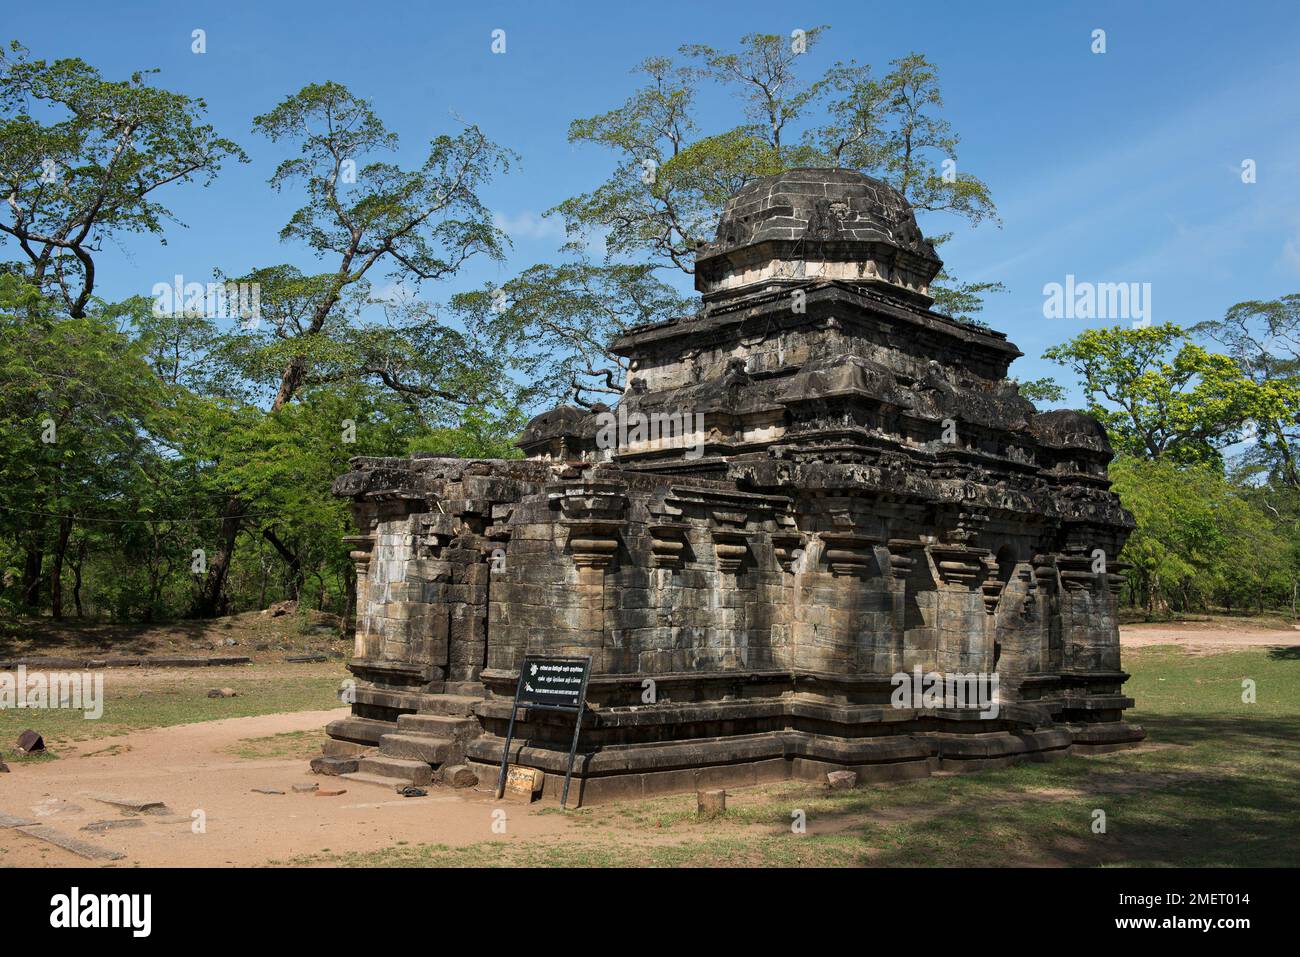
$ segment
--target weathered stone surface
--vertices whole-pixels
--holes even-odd
[[[750,183],[727,204],[714,242],[700,249],[696,278],[703,308],[692,316],[631,330],[613,344],[631,369],[615,409],[562,407],[532,419],[519,442],[528,460],[356,458],[334,489],[352,503],[358,534],[349,538],[358,576],[353,715],[328,728],[333,740],[380,748],[358,765],[368,776],[425,783],[434,766],[499,764],[519,664],[525,654],[590,655],[594,664],[574,774],[581,795],[617,796],[843,772],[862,782],[922,776],[934,768],[1050,758],[1071,748],[1122,746],[1142,737],[1126,725],[1115,611],[1119,552],[1134,523],[1108,485],[1109,444],[1101,424],[1079,412],[1038,412],[1007,374],[1019,351],[1000,332],[933,312],[928,287],[941,265],[899,194],[852,170],[795,170]],[[997,712],[896,702],[891,677],[917,671],[942,675],[998,675]],[[573,716],[520,709],[510,761],[563,778]]]
[[[832,789],[850,789],[856,786],[857,782],[857,772],[840,770],[827,773],[827,782]]]
[[[310,768],[314,773],[329,775],[341,775],[356,772],[360,759],[356,757],[343,757],[322,755],[311,759]]]
[[[710,818],[726,815],[726,791],[722,789],[699,791],[697,797],[697,817]]]
[[[166,803],[160,800],[116,795],[104,792],[94,791],[82,791],[80,795],[95,801],[137,813],[158,813],[167,811]]]
[[[142,827],[146,823],[138,818],[123,818],[106,820],[88,823],[80,829],[84,831],[100,832],[117,829]]]
[[[478,775],[465,764],[444,766],[439,773],[443,784],[457,788],[472,788],[478,785]]]
[[[122,852],[103,848],[57,830],[51,826],[35,824],[16,827],[16,830],[29,836],[45,841],[86,859],[114,861],[124,859],[126,855]]]

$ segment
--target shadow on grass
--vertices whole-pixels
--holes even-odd
[[[1293,718],[1163,717],[1149,719],[1153,742],[1185,745],[1178,751],[1119,752],[1098,758],[1069,759],[1050,766],[1056,787],[1069,787],[1066,796],[975,804],[966,800],[886,831],[868,825],[859,830],[865,841],[878,849],[869,862],[875,866],[901,866],[1029,864],[1072,866],[1295,866],[1300,859],[1300,753],[1294,744],[1300,735],[1300,720]],[[1106,833],[1093,833],[1096,809],[1105,811]],[[965,790],[964,779],[954,786]]]

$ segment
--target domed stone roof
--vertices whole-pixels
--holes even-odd
[[[827,278],[883,282],[923,296],[942,263],[917,226],[913,210],[901,194],[886,183],[855,170],[822,168],[799,168],[755,180],[734,194],[724,207],[714,241],[701,246],[697,254],[697,288],[707,296],[768,280]]]

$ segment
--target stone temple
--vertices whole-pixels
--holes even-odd
[[[1126,722],[1116,612],[1121,567],[1114,560],[1134,524],[1106,479],[1111,450],[1101,424],[1072,410],[1039,413],[1006,376],[1019,351],[1001,333],[931,311],[928,287],[942,265],[898,191],[856,171],[802,168],[754,181],[727,202],[715,240],[699,248],[695,280],[703,305],[696,315],[632,329],[613,345],[630,370],[616,409],[560,407],[531,420],[519,443],[524,460],[357,458],[334,490],[351,501],[358,532],[350,540],[358,581],[353,715],[332,723],[318,770],[381,783],[495,784],[520,663],[525,654],[591,655],[593,667],[572,792],[586,802],[855,771],[859,781],[888,780],[1131,746],[1144,732]],[[545,772],[543,798],[557,799],[573,731],[573,716],[520,709],[510,761]],[[997,713],[896,695],[897,674],[997,675]]]

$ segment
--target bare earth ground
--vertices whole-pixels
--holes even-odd
[[[1300,645],[1300,628],[1282,620],[1216,618],[1206,620],[1124,624],[1121,628],[1121,648],[1138,648],[1159,645],[1175,644],[1194,654],[1215,654],[1248,647]]]
[[[245,761],[228,751],[242,740],[298,731],[319,732],[329,720],[346,715],[347,708],[228,719],[133,733],[128,751],[86,756],[105,747],[103,739],[60,748],[60,760],[15,765],[11,774],[0,776],[0,813],[32,819],[104,848],[124,851],[129,855],[115,866],[198,866],[251,865],[311,852],[367,850],[404,841],[455,844],[493,839],[490,796],[432,789],[428,798],[403,798],[380,787],[310,774],[304,757]],[[11,829],[0,829],[0,866],[86,865],[93,862]],[[120,809],[86,797],[86,790],[166,803],[171,815],[132,814],[143,826],[97,832],[79,830],[86,823],[124,818]],[[558,815],[510,814],[509,835],[501,840],[534,838],[566,827]],[[327,797],[293,792],[292,784],[319,784],[323,789],[346,788],[346,795]],[[199,809],[206,815],[206,833],[193,834],[192,813]],[[259,786],[285,791],[282,795],[252,793]]]
[[[1174,721],[1165,741],[1151,739],[1138,751],[1084,759],[1091,764],[1042,766],[829,795],[815,785],[789,784],[729,791],[727,822],[695,822],[691,795],[565,814],[548,805],[497,804],[487,793],[433,787],[425,798],[404,798],[376,786],[310,774],[305,757],[317,749],[325,723],[346,710],[288,711],[139,730],[126,728],[87,740],[53,739],[57,759],[14,761],[10,741],[2,742],[13,772],[0,775],[0,815],[28,818],[96,846],[127,854],[111,867],[366,863],[428,864],[749,863],[808,864],[891,864],[904,845],[914,849],[925,832],[953,828],[952,842],[968,842],[972,827],[1008,848],[1000,863],[1057,865],[1123,863],[1148,854],[1156,862],[1185,860],[1186,838],[1177,830],[1166,835],[1167,810],[1127,847],[1122,832],[1104,843],[1087,838],[1086,816],[1103,793],[1110,803],[1131,801],[1135,809],[1158,793],[1132,794],[1138,785],[1172,796],[1203,784],[1208,808],[1222,782],[1181,766],[1176,755],[1201,740]],[[1182,658],[1226,655],[1272,645],[1273,668],[1288,668],[1300,649],[1300,630],[1218,618],[1213,622],[1123,626],[1123,646],[1178,645]],[[93,862],[11,828],[0,827],[0,866],[85,866]],[[1043,831],[1079,816],[1083,836],[1020,847],[1016,831],[1025,832],[1029,813],[1041,816]],[[167,671],[131,668],[109,682],[137,695],[173,685]],[[167,814],[132,814],[90,798],[90,791],[166,802]],[[1252,794],[1257,814],[1289,814],[1284,796],[1293,787],[1285,777]],[[294,666],[269,662],[248,667],[249,692],[255,699],[260,682],[294,682]],[[1287,724],[1229,746],[1238,755],[1263,754],[1291,735]],[[784,821],[793,806],[811,808],[807,833],[823,842],[791,842]],[[1260,834],[1278,842],[1277,821],[1242,822],[1241,845]],[[211,668],[186,681],[219,685],[233,682],[239,668]],[[141,825],[95,832],[80,830],[87,823],[131,818]],[[294,783],[347,789],[340,797],[293,792]],[[978,794],[978,822],[955,816]],[[1215,724],[1213,734],[1226,739],[1247,725]],[[506,811],[506,833],[497,833],[493,811]],[[1239,795],[1223,794],[1223,803],[1241,809]],[[192,826],[198,810],[206,821],[202,834]],[[276,788],[284,794],[255,794],[254,788]],[[872,837],[855,836],[865,824]],[[801,856],[815,846],[819,857]]]

